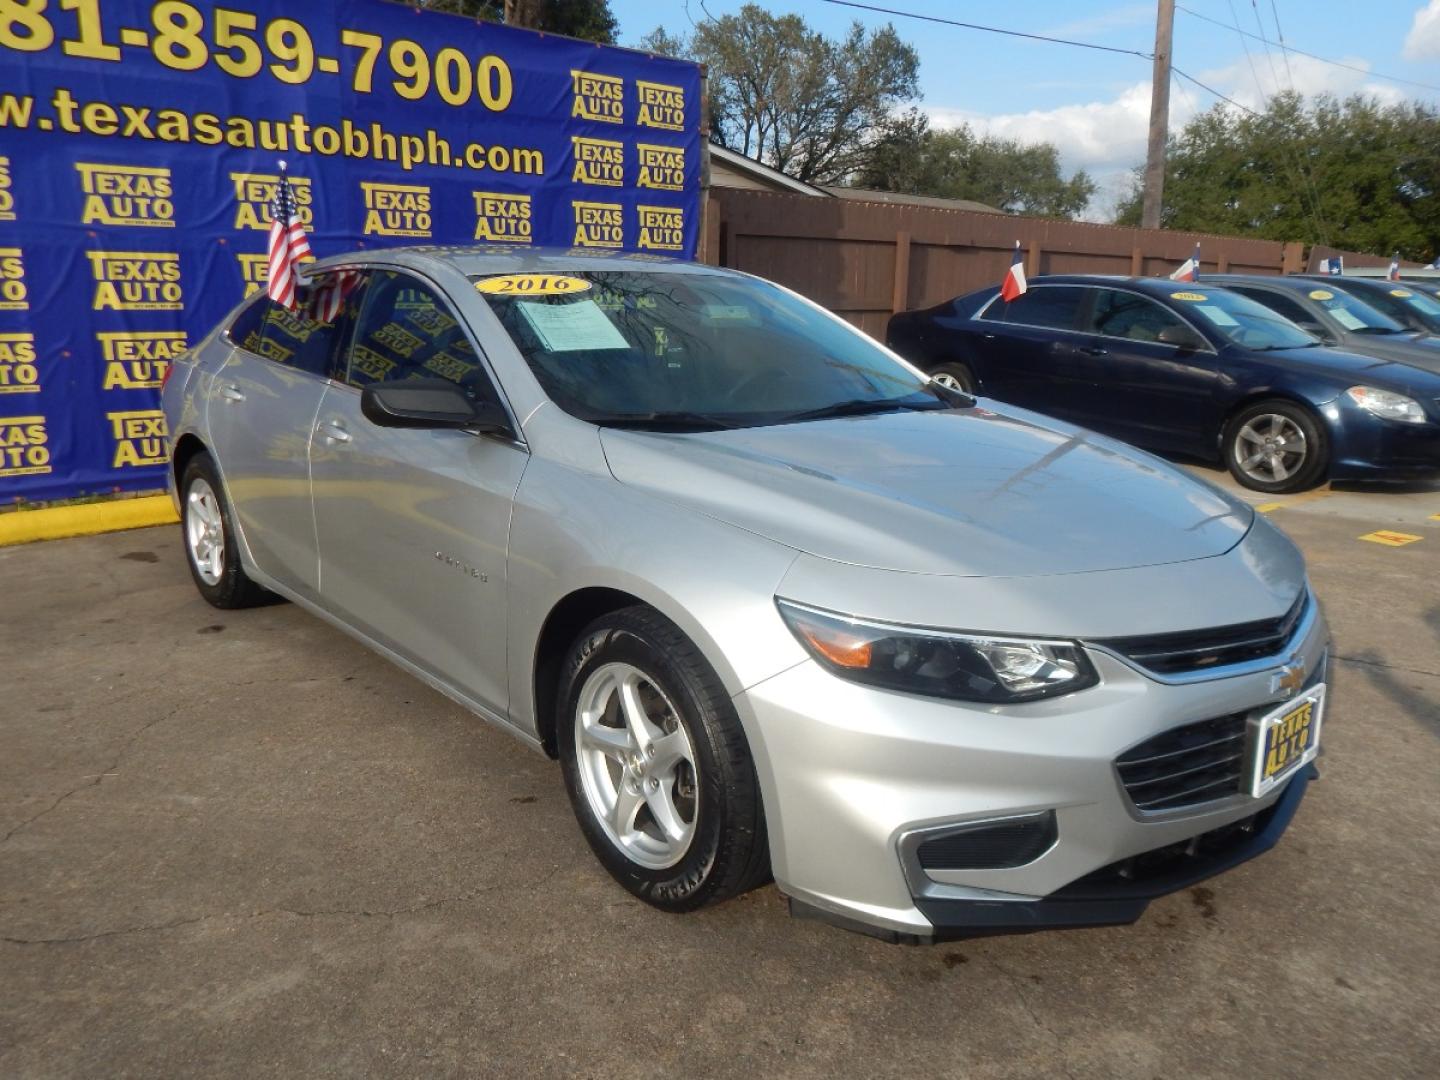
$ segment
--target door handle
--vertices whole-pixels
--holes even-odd
[[[1080,346],[1077,351],[1089,356],[1104,356],[1108,354],[1108,350],[1102,347],[1096,346]]]
[[[222,399],[232,402],[242,402],[246,400],[246,395],[237,385],[231,384],[222,384],[219,389],[219,394]]]
[[[337,420],[321,423],[321,436],[331,441],[343,443],[351,441],[352,436],[341,422]]]

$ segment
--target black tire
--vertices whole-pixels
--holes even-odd
[[[557,742],[566,787],[580,828],[599,861],[622,886],[654,907],[671,912],[689,911],[739,895],[766,882],[770,876],[768,843],[757,776],[739,718],[719,678],[694,645],[678,627],[651,608],[637,605],[604,615],[589,625],[571,647],[561,673]],[[693,756],[691,787],[692,834],[679,860],[662,867],[645,866],[613,840],[586,790],[576,731],[581,692],[609,671],[636,669],[665,700],[653,699],[662,710],[661,721],[683,725]],[[618,801],[620,783],[628,774],[615,762],[605,762]],[[673,789],[678,807],[685,791],[681,778]],[[643,803],[633,819],[638,827],[649,811]],[[686,767],[682,762],[674,770],[678,778]]]
[[[1239,483],[1252,490],[1278,494],[1304,491],[1323,481],[1329,468],[1329,449],[1326,428],[1308,408],[1286,400],[1270,399],[1254,403],[1237,412],[1226,425],[1223,437],[1222,452],[1227,467]],[[1264,451],[1265,443],[1256,441],[1257,436],[1277,439],[1277,458],[1254,462],[1255,453]],[[1297,445],[1293,434],[1298,431],[1302,438],[1300,451],[1283,451],[1278,448]]]
[[[188,461],[180,480],[181,526],[187,562],[197,589],[208,603],[217,608],[227,610],[245,608],[273,602],[274,596],[247,576],[240,562],[231,510],[213,460],[207,452],[199,452]],[[203,493],[202,484],[213,494],[220,520],[221,547],[217,580],[207,580],[207,573],[198,565],[195,546],[191,541],[191,528],[200,514],[190,495]]]
[[[947,362],[934,366],[930,372],[931,376],[941,382],[951,386],[946,380],[953,380],[954,388],[973,396],[977,391],[976,380],[968,365],[962,362]]]

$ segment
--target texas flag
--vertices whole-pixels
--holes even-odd
[[[1172,280],[1190,282],[1198,281],[1200,262],[1200,245],[1197,241],[1193,254],[1173,272],[1168,276]]]
[[[1323,264],[1325,273],[1331,276],[1339,276],[1343,275],[1343,256],[1337,256],[1326,259]]]
[[[1027,285],[1020,242],[1016,240],[1012,262],[1002,282],[1000,293],[1001,298],[1007,303],[1012,301],[1027,291]]]
[[[1400,263],[1398,249],[1392,256],[1387,273],[1388,280],[1395,281],[1400,281]]]

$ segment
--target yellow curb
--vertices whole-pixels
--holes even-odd
[[[1359,540],[1372,542],[1388,546],[1402,546],[1422,540],[1422,536],[1387,530],[1380,530],[1358,537]]]
[[[1430,520],[1440,521],[1440,513],[1430,515]]]
[[[168,497],[164,495],[25,511],[16,511],[0,514],[0,546],[178,523],[178,518]]]
[[[1263,513],[1268,513],[1287,505],[1282,502],[1271,502],[1267,503],[1259,504],[1254,507],[1256,512]]]

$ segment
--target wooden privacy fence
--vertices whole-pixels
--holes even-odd
[[[925,306],[999,282],[1011,260],[1017,238],[1023,245],[1027,275],[1066,273],[1166,275],[1192,254],[1197,239],[1201,246],[1201,272],[1286,273],[1307,270],[1304,244],[1033,218],[977,212],[722,188],[710,190],[700,258],[705,262],[755,273],[790,287],[839,314],[871,335],[882,339],[889,316],[898,311]],[[1344,252],[1347,266],[1386,262]]]

